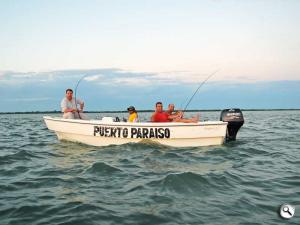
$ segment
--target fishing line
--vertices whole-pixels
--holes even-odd
[[[78,110],[77,105],[76,99],[77,93],[77,89],[81,81],[87,76],[89,75],[87,74],[85,74],[85,75],[81,77],[77,83],[77,84],[75,88],[74,95],[75,93],[75,104],[78,115],[80,119],[82,119]]]
[[[201,87],[206,83],[206,81],[219,71],[219,69],[215,71],[208,76],[198,87],[192,96],[189,100],[184,109],[183,112],[185,112],[188,106],[192,100],[193,98]]]

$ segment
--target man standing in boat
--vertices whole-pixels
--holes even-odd
[[[64,112],[63,117],[65,119],[82,119],[86,120],[87,118],[87,116],[83,114],[84,103],[82,100],[78,99],[77,98],[75,103],[75,99],[73,97],[73,90],[71,89],[67,89],[65,98],[62,99],[61,103],[61,107],[63,114]],[[79,105],[80,106],[78,110],[77,105]]]

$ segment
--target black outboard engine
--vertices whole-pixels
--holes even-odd
[[[236,136],[238,131],[243,124],[244,124],[244,120],[242,112],[240,109],[235,108],[233,109],[226,109],[222,110],[220,118],[221,121],[228,122],[227,128],[226,141],[231,141],[236,140]]]

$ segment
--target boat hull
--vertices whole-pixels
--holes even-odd
[[[176,147],[189,147],[202,146],[219,145],[223,144],[226,136],[227,122],[217,121],[212,121],[193,123],[139,123],[117,122],[106,122],[99,120],[76,120],[56,118],[45,116],[44,120],[49,130],[51,130],[55,132],[59,140],[64,140],[82,143],[95,146],[120,145],[128,143],[149,142],[147,141],[154,142],[164,145]]]

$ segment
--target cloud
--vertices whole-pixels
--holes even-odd
[[[65,83],[68,87],[75,86],[80,79],[82,86],[83,81],[95,84],[100,86],[107,85],[145,86],[150,86],[160,84],[168,85],[199,84],[203,82],[213,71],[211,71],[200,73],[196,73],[189,71],[167,71],[154,73],[123,70],[115,68],[103,68],[105,69],[65,70],[50,71],[34,72],[23,72],[4,71],[0,72],[0,86],[2,85],[21,86],[30,83],[43,83],[47,84],[54,83]],[[217,72],[206,82],[211,83],[217,81],[227,82],[231,83],[240,82],[250,83],[256,81],[251,76],[247,75],[234,76],[229,74],[226,80],[219,80],[220,72]]]
[[[54,98],[46,97],[38,97],[34,98],[28,97],[30,98],[26,97],[23,97],[25,98],[7,98],[2,100],[5,102],[18,102],[22,101],[29,102],[44,101],[47,101],[52,99]]]
[[[139,77],[123,77],[119,78],[116,78],[112,79],[111,84],[115,85],[119,85],[136,86],[149,86],[151,85],[153,81],[150,79]]]
[[[165,82],[169,84],[176,84],[180,83],[189,84],[198,83],[205,80],[209,74],[201,73],[201,74],[188,71],[170,71],[166,72],[162,72],[157,74],[156,77],[163,82]]]
[[[133,105],[140,109],[152,109],[155,102],[161,101],[166,104],[172,102],[178,107],[183,106],[198,87],[198,83],[180,83],[172,85],[166,82],[162,82],[154,75],[145,76],[145,78],[137,76],[130,77],[130,72],[119,76],[115,73],[110,71],[112,73],[110,77],[106,77],[104,83],[99,76],[100,81],[90,81],[82,82],[78,90],[78,96],[85,101],[86,110],[119,110],[126,109],[129,105]],[[219,109],[231,107],[246,108],[300,108],[300,81],[286,81],[246,83],[212,81],[202,86],[189,105],[189,109]],[[65,95],[65,90],[67,87],[74,87],[80,78],[82,78],[82,73],[78,73],[76,79],[73,79],[73,86],[70,83],[65,77],[54,75],[54,81],[34,83],[30,82],[19,85],[4,85],[0,80],[0,105],[4,106],[0,110],[1,111],[35,111],[60,110],[60,101]],[[170,82],[178,77],[170,79],[165,79]]]
[[[101,80],[99,79],[104,77],[105,76],[100,74],[99,75],[95,75],[84,77],[84,80],[89,81],[94,81]]]

